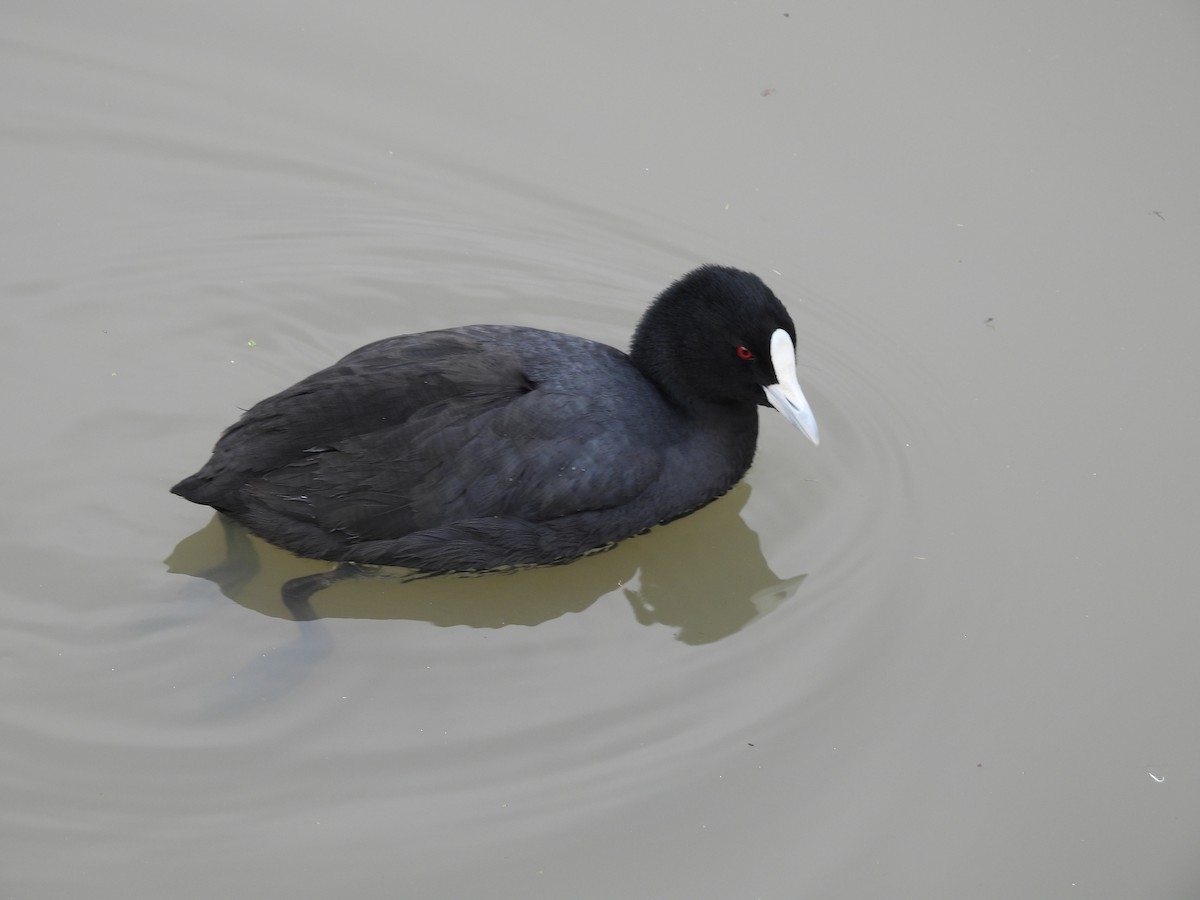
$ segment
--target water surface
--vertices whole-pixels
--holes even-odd
[[[1200,17],[1190,5],[804,6],[749,4],[457,7],[355,2],[332,11],[271,4],[169,8],[124,0],[114,6],[48,2],[0,13],[5,201],[1,215],[5,509],[0,534],[0,893],[14,897],[947,897],[1191,897],[1200,890],[1195,637],[1200,621],[1190,563],[1200,485],[1194,466],[1200,138]],[[677,275],[706,260],[756,270],[788,304],[799,327],[800,377],[822,427],[818,449],[767,410],[757,458],[745,484],[698,514],[568,567],[487,579],[350,582],[317,596],[318,623],[291,622],[278,596],[283,581],[325,568],[240,536],[251,567],[229,574],[227,534],[209,512],[167,494],[242,409],[364,343],[390,334],[476,322],[509,322],[578,333],[623,347],[646,302]]]

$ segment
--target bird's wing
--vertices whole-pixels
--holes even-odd
[[[318,425],[278,463],[239,488],[248,502],[356,541],[385,540],[466,520],[496,516],[540,523],[573,513],[621,506],[639,495],[660,474],[662,454],[644,438],[647,427],[622,415],[622,398],[612,390],[599,397],[540,382],[512,349],[486,343],[448,365],[445,351],[423,342],[415,346],[431,363],[423,375],[412,362],[412,342],[404,348],[406,363],[388,366],[348,358],[348,371],[335,378],[309,378],[311,391],[301,381],[282,402],[290,407],[271,411],[292,420],[306,414]],[[336,423],[327,422],[329,404],[337,405]]]

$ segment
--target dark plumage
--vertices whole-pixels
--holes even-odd
[[[734,269],[704,265],[673,284],[648,308],[633,337],[630,355],[583,338],[524,327],[478,325],[389,338],[363,346],[331,366],[255,405],[221,436],[206,466],[171,489],[186,499],[213,507],[273,543],[306,557],[410,567],[426,573],[477,572],[511,567],[564,563],[691,512],[723,494],[743,476],[754,456],[758,428],[757,405],[773,404],[816,442],[817,427],[794,376],[794,326],[785,308],[757,276]]]

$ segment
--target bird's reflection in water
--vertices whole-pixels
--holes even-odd
[[[497,628],[507,625],[533,625],[585,609],[602,596],[620,589],[642,625],[663,624],[675,629],[677,639],[690,645],[709,643],[731,635],[789,598],[805,575],[781,579],[771,571],[762,553],[758,536],[739,515],[751,492],[744,482],[723,497],[690,516],[622,543],[612,550],[565,565],[476,578],[442,577],[413,579],[412,572],[385,568],[333,573],[328,563],[299,559],[251,536],[240,526],[217,515],[204,529],[181,542],[166,562],[170,571],[206,578],[237,603],[267,615],[289,618],[343,618],[408,619],[440,626],[464,625],[477,628]],[[285,589],[292,593],[292,611],[284,601]]]

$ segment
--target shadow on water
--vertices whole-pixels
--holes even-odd
[[[625,542],[614,549],[564,566],[473,578],[440,577],[416,580],[402,569],[374,569],[351,578],[330,575],[330,564],[297,558],[254,537],[235,524],[217,515],[202,529],[180,542],[166,561],[169,571],[208,579],[233,601],[267,615],[285,618],[343,618],[406,619],[446,627],[457,625],[481,628],[537,624],[582,611],[606,594],[621,590],[639,623],[672,627],[679,641],[698,646],[728,637],[781,604],[794,593],[805,575],[781,579],[767,565],[757,536],[739,515],[751,493],[744,482],[718,501],[688,517]],[[291,612],[283,597],[285,586],[300,580],[317,589]],[[307,643],[314,642],[319,622],[301,622],[301,634]]]

